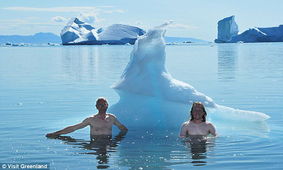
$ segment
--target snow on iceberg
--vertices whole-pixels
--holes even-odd
[[[134,43],[138,36],[142,35],[146,32],[138,27],[130,26],[131,25],[114,24],[110,26],[105,28],[101,28],[97,29],[90,25],[82,21],[78,18],[74,18],[69,21],[69,22],[62,30],[60,36],[61,34],[62,44],[65,45],[92,45],[99,44],[97,45],[104,44],[134,44]]]
[[[283,25],[281,25],[277,27],[273,27],[259,28],[260,27],[251,28],[247,30],[240,34],[238,34],[238,28],[233,16],[222,19],[218,23],[218,36],[216,40],[214,41],[217,43],[226,43],[247,42],[283,42]]]
[[[188,119],[189,115],[188,113],[191,106],[192,102],[199,101],[205,104],[208,112],[209,120],[221,120],[223,122],[233,121],[250,122],[263,122],[270,117],[264,113],[249,111],[239,110],[216,104],[211,98],[198,91],[190,85],[184,82],[174,79],[165,67],[165,61],[166,57],[164,37],[165,31],[163,28],[157,28],[148,31],[146,34],[138,38],[133,48],[130,58],[130,60],[123,73],[120,80],[112,86],[120,96],[120,101],[109,108],[109,111],[115,113],[127,126],[153,128],[157,127],[172,128],[179,128],[182,122]]]

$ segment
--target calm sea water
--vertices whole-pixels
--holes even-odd
[[[228,169],[237,169],[241,168],[254,169],[282,169],[283,149],[282,145],[283,135],[283,43],[256,43],[254,44],[194,44],[183,46],[166,46],[167,57],[166,64],[168,70],[176,79],[181,80],[190,84],[200,91],[214,99],[216,103],[230,107],[267,113],[271,118],[267,121],[268,131],[249,132],[249,128],[245,129],[245,133],[234,131],[225,131],[225,127],[219,130],[219,137],[200,143],[186,143],[178,140],[178,130],[167,130],[163,131],[136,129],[131,129],[125,138],[116,138],[104,144],[89,141],[89,129],[85,128],[60,139],[45,139],[45,134],[79,122],[96,112],[94,104],[97,97],[104,96],[108,98],[110,104],[116,103],[120,97],[109,87],[118,80],[129,59],[132,46],[78,46],[56,47],[0,47],[0,163],[38,163],[43,162],[50,163],[50,169],[176,169],[200,168],[215,169],[223,168]],[[116,128],[113,134],[117,134]]]

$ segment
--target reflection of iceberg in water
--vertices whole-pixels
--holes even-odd
[[[155,29],[149,31],[137,40],[132,51],[130,60],[121,77],[121,80],[113,86],[120,96],[119,102],[111,107],[110,111],[118,115],[122,121],[129,126],[154,128],[153,127],[179,128],[182,122],[188,119],[188,113],[191,103],[195,101],[201,101],[208,109],[209,119],[213,121],[216,119],[225,121],[232,120],[254,122],[263,122],[270,117],[263,113],[257,112],[238,110],[223,106],[218,105],[209,97],[199,92],[190,85],[175,79],[168,73],[165,67],[165,49],[164,36],[165,30],[161,29]]]
[[[63,55],[62,62],[62,68],[65,72],[67,76],[73,79],[80,81],[84,79],[90,80],[94,80],[98,73],[97,73],[99,69],[99,66],[96,61],[98,59],[99,55],[97,54],[99,49],[100,48],[83,47],[77,48],[79,47],[66,47],[62,48],[62,57]]]
[[[230,81],[235,79],[235,71],[237,70],[238,50],[238,44],[219,44],[217,45],[218,51],[218,79],[226,81]]]

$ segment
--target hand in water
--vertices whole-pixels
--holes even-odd
[[[54,133],[49,133],[45,135],[47,138],[55,138],[59,136],[58,134]]]

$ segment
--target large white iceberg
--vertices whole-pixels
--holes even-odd
[[[130,60],[123,73],[120,80],[113,87],[120,96],[120,100],[115,105],[111,106],[109,110],[117,115],[127,126],[131,126],[151,128],[155,127],[174,128],[179,128],[182,122],[188,119],[189,115],[188,113],[191,105],[194,101],[199,101],[205,104],[209,112],[209,119],[214,121],[227,122],[235,121],[239,120],[247,122],[263,122],[270,117],[264,113],[249,111],[239,110],[216,104],[211,98],[200,92],[190,85],[184,82],[174,79],[165,67],[165,61],[166,57],[164,37],[165,30],[161,28],[155,28],[157,29],[150,30],[144,35],[138,38],[133,48],[130,58]]]
[[[222,19],[218,23],[218,36],[215,40],[216,43],[226,43],[247,42],[283,42],[283,25],[281,25],[277,27],[273,27],[259,28],[260,27],[251,28],[247,30],[240,34],[238,34],[238,27],[233,16]]]
[[[72,18],[68,23],[62,30],[60,36],[61,34],[62,44],[65,45],[92,45],[99,44],[97,45],[104,44],[134,44],[134,43],[138,36],[144,35],[145,31],[140,28],[128,25],[118,24],[114,24],[108,27],[104,28],[99,28],[97,29],[90,25],[82,21],[78,18]]]

